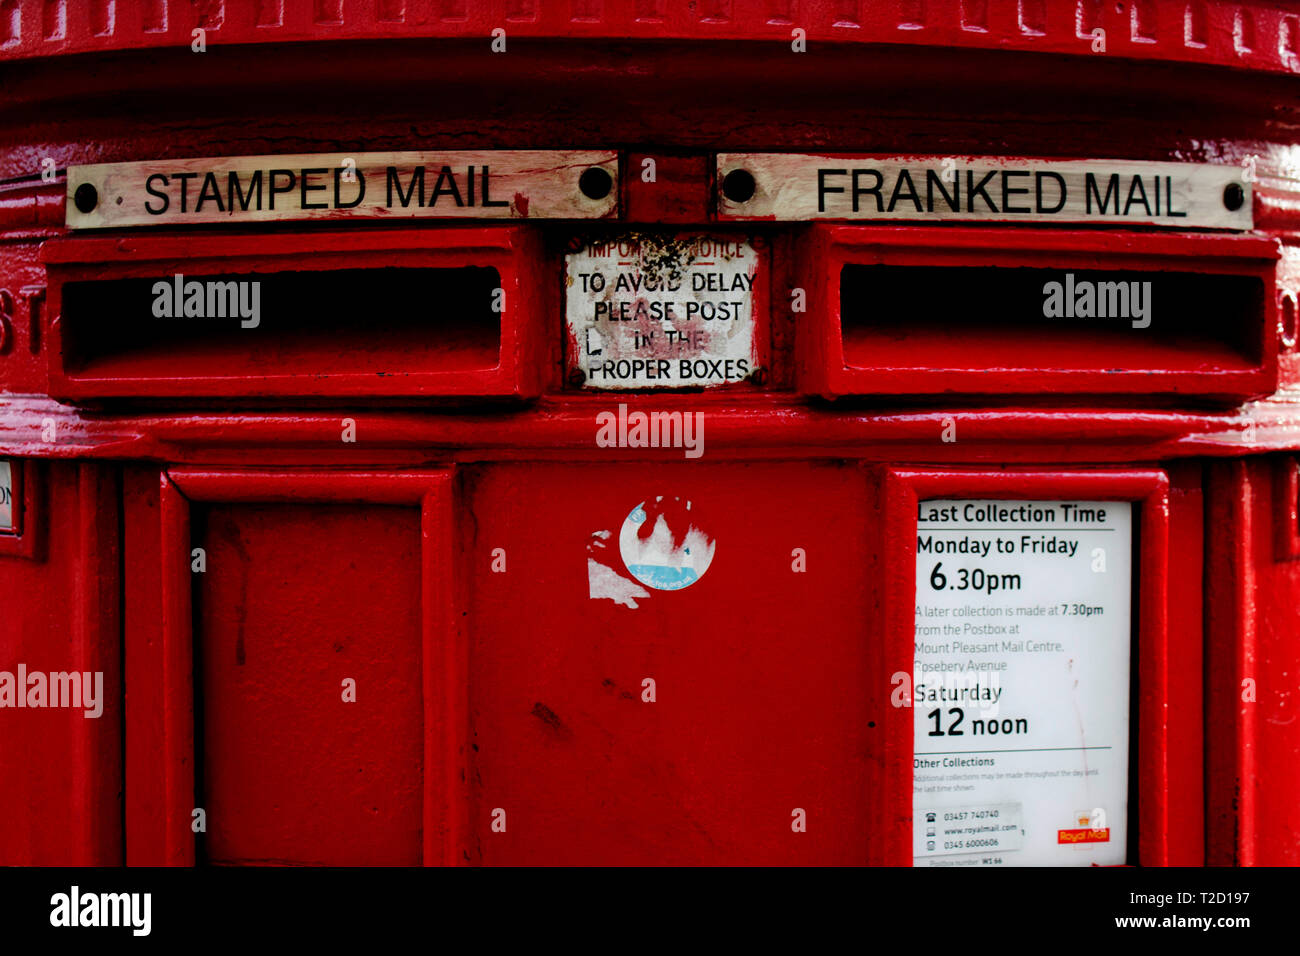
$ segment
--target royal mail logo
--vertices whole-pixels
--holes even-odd
[[[1106,843],[1110,841],[1110,829],[1079,828],[1058,830],[1058,844]]]

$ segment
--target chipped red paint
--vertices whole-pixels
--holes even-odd
[[[419,862],[907,863],[911,727],[886,701],[910,636],[915,500],[919,494],[1112,497],[1136,501],[1139,522],[1135,812],[1138,864],[1300,864],[1300,579],[1295,468],[1300,451],[1300,351],[1279,330],[1300,291],[1300,165],[1296,162],[1298,13],[1282,2],[906,3],[471,3],[434,3],[69,3],[62,28],[39,0],[0,3],[0,286],[14,303],[0,365],[0,454],[21,461],[24,528],[0,544],[0,665],[103,670],[109,697],[101,720],[62,710],[0,711],[0,863]],[[1149,231],[754,224],[771,292],[756,317],[771,379],[702,393],[597,394],[566,382],[562,259],[577,234],[648,228],[677,234],[714,232],[712,154],[723,149],[1258,163],[1253,234],[1180,236]],[[937,352],[920,342],[905,369],[833,365],[827,245],[926,256],[973,241],[1006,264],[1040,262],[1048,249],[1168,270],[1188,261],[1259,277],[1266,291],[1248,335],[1258,349],[1238,369],[1147,367],[1120,345],[1113,375],[1042,360],[990,371],[958,343]],[[71,237],[63,227],[67,166],[143,159],[426,148],[619,148],[621,222],[604,224],[327,223],[144,229]],[[384,313],[367,308],[298,355],[243,353],[270,374],[225,376],[213,354],[178,352],[147,377],[126,353],[117,372],[91,377],[67,362],[63,306],[68,281],[283,264],[320,269],[402,261],[497,266],[510,275],[498,364],[466,371],[400,348],[358,366]],[[699,583],[630,608],[588,598],[587,545],[656,495],[687,498],[707,512],[718,555]],[[705,457],[684,462],[679,449],[598,448],[596,416],[623,402],[634,410],[704,413]],[[951,289],[918,288],[914,308],[940,315],[964,305]],[[808,289],[810,312],[791,314],[787,289]],[[490,54],[489,32],[505,27],[510,53]],[[93,328],[118,329],[123,315],[89,313]],[[207,29],[207,53],[190,52],[190,29]],[[807,29],[808,54],[789,52],[794,28]],[[195,805],[208,809],[207,835],[190,826]],[[791,549],[807,551],[808,572],[791,573]],[[790,832],[794,807],[807,811],[808,833]],[[341,700],[343,679],[358,680],[358,703]],[[1091,53],[1093,28],[1106,30],[1107,53]],[[657,680],[657,702],[641,701],[644,678]],[[657,159],[656,182],[640,178],[645,157]]]

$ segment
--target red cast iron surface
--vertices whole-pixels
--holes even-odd
[[[23,460],[24,529],[0,551],[0,667],[103,670],[107,705],[99,721],[63,709],[0,712],[0,863],[387,862],[906,862],[909,739],[887,699],[889,655],[908,642],[913,534],[907,496],[942,482],[943,493],[1089,494],[1118,486],[1145,511],[1139,646],[1151,679],[1136,699],[1138,863],[1300,864],[1296,544],[1292,460],[1300,448],[1294,336],[1277,335],[1300,285],[1295,12],[1278,3],[842,3],[320,4],[0,3],[0,290],[0,453]],[[57,250],[90,248],[62,229],[66,166],[133,159],[366,150],[581,146],[623,151],[621,218],[632,227],[711,230],[711,152],[724,149],[1168,160],[1256,165],[1255,235],[1202,240],[1277,262],[1255,333],[1262,353],[1247,389],[1186,381],[1176,395],[1054,391],[1051,356],[985,391],[889,398],[862,384],[833,404],[801,387],[830,373],[801,343],[829,312],[798,319],[776,305],[827,277],[799,255],[833,227],[756,227],[770,274],[770,382],[711,393],[614,396],[576,391],[563,380],[561,255],[584,226],[426,226],[413,230],[435,245],[460,231],[509,245],[537,284],[494,392],[478,376],[397,399],[399,388],[260,395],[254,382],[185,390],[202,358],[176,363],[166,402],[122,380],[60,392],[59,269],[119,277],[144,243],[179,265],[208,256],[308,256],[322,242],[336,255],[405,243],[402,229],[280,226],[103,234],[80,260]],[[633,610],[587,597],[590,538],[655,493],[691,498],[718,531],[716,563],[697,585]],[[595,444],[596,416],[623,401],[638,409],[705,413],[705,458],[687,463],[678,449],[604,449]],[[1138,230],[1115,236],[1113,250],[1178,261],[1187,239]],[[1011,228],[991,231],[1002,255],[1032,257],[1034,245]],[[960,309],[952,290],[921,289],[917,308]],[[511,52],[492,55],[487,34],[504,26]],[[207,53],[190,52],[193,27],[208,29]],[[794,27],[807,29],[809,53],[789,50]],[[808,833],[790,831],[794,807],[808,811]],[[637,176],[643,157],[657,159],[657,182]],[[793,548],[808,551],[807,573],[791,572]],[[1107,52],[1091,52],[1093,27],[1106,30]],[[644,678],[657,680],[656,703],[640,700]],[[342,699],[344,678],[358,679],[356,704]],[[205,835],[190,828],[198,805],[208,812]],[[192,572],[192,548],[205,548],[207,570]],[[313,342],[344,355],[356,342]],[[469,261],[483,242],[452,248]]]

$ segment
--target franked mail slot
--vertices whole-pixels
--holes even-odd
[[[509,396],[535,394],[538,364],[527,357],[533,340],[525,317],[537,315],[529,304],[537,283],[525,277],[536,265],[523,232],[510,228],[387,231],[346,235],[64,240],[46,245],[45,256],[51,279],[51,392],[69,399],[122,397]]]
[[[1034,230],[1012,233],[978,229],[872,229],[846,227],[821,230],[811,245],[820,285],[800,343],[810,360],[801,363],[804,390],[830,397],[873,394],[918,395],[951,393],[1034,394],[1038,393],[1174,395],[1239,400],[1270,393],[1276,385],[1277,350],[1273,298],[1276,247],[1273,241],[1248,237],[1204,237],[1134,234],[1118,237],[1093,233]]]

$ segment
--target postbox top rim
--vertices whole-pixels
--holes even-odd
[[[793,29],[803,30],[805,42],[850,48],[863,46],[1035,52],[1093,58],[1103,51],[1106,58],[1221,66],[1240,72],[1293,74],[1300,70],[1300,59],[1282,38],[1298,27],[1294,9],[1280,0],[1258,0],[1247,9],[1234,0],[1204,0],[1202,17],[1188,26],[1184,0],[1154,0],[1149,15],[1132,20],[1128,4],[1098,4],[1090,19],[1077,17],[1073,0],[1052,0],[1029,18],[979,16],[957,4],[911,5],[867,4],[852,17],[833,4],[812,5],[796,20],[770,16],[764,4],[735,5],[722,16],[693,4],[670,4],[655,16],[632,0],[608,0],[598,7],[545,3],[504,18],[495,3],[466,3],[462,15],[426,18],[388,14],[382,5],[345,3],[311,17],[230,16],[199,20],[144,12],[107,23],[88,4],[69,4],[61,30],[51,35],[44,25],[39,2],[23,2],[8,40],[0,48],[0,61],[44,59],[67,55],[167,48],[189,51],[194,29],[204,30],[205,40],[225,46],[412,40],[471,40],[488,44],[499,28],[511,39],[589,42],[673,40],[690,44],[743,41],[790,43]],[[1255,39],[1248,45],[1222,24],[1236,24],[1244,16]],[[1103,31],[1104,50],[1094,50],[1097,31]]]

